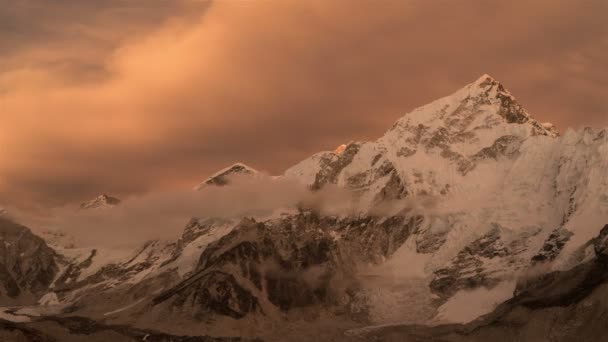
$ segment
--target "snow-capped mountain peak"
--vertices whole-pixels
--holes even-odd
[[[80,209],[98,209],[112,207],[117,205],[121,203],[120,199],[104,194],[102,194],[95,198],[86,202],[80,203]]]
[[[309,185],[314,191],[330,184],[350,189],[356,194],[359,212],[368,213],[391,208],[391,213],[408,211],[422,213],[425,217],[423,226],[416,234],[416,251],[431,257],[425,267],[433,273],[435,278],[430,285],[434,292],[446,297],[453,295],[458,288],[470,283],[494,286],[507,277],[537,262],[551,261],[556,269],[568,268],[583,260],[590,239],[598,235],[598,228],[608,220],[608,198],[605,194],[608,182],[604,171],[608,162],[606,133],[587,129],[568,132],[561,138],[553,125],[536,121],[503,85],[487,74],[450,95],[418,108],[403,116],[377,141],[348,144],[342,153],[324,152],[318,153],[287,170],[285,175]],[[432,203],[421,208],[408,206],[430,196]]]
[[[243,163],[238,162],[217,172],[202,182],[193,189],[197,190],[197,191],[202,189],[207,186],[223,186],[229,184],[229,178],[236,176],[246,176],[255,175],[259,173],[257,170]]]
[[[552,124],[544,125],[535,120],[503,85],[489,75],[483,75],[472,83],[447,96],[420,107],[407,114],[397,121],[394,128],[413,127],[421,127],[428,130],[443,128],[449,133],[463,133],[481,131],[491,129],[499,129],[508,124],[515,124],[522,125],[533,135],[558,136]]]
[[[531,137],[557,138],[558,134],[552,124],[540,124],[524,109],[504,86],[489,75],[484,75],[452,94],[415,109],[402,117],[378,141],[361,143],[357,142],[349,143],[338,151],[318,153],[287,170],[285,175],[299,180],[317,189],[328,183],[348,186],[359,192],[368,192],[370,197],[363,201],[371,205],[386,195],[384,184],[399,184],[402,189],[389,196],[399,198],[406,195],[404,191],[432,194],[446,193],[454,181],[454,174],[464,176],[486,160],[512,157],[518,150],[523,141]],[[433,185],[415,180],[427,171],[434,180]]]

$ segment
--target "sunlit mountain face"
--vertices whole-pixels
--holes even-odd
[[[607,2],[565,3],[553,2],[467,3],[331,1],[290,2],[150,1],[139,3],[64,0],[60,2],[19,1],[0,7],[0,184],[0,341],[381,341],[599,341],[608,337],[606,291],[608,276],[608,152],[605,55],[608,50]]]

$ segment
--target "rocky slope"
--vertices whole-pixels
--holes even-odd
[[[6,218],[0,217],[0,299],[1,305],[34,304],[40,295],[46,292],[59,270],[58,266],[55,261],[55,252],[47,246],[43,239],[33,234],[29,229]]]
[[[506,342],[515,341],[527,342],[546,341],[598,341],[608,337],[608,326],[604,323],[608,313],[608,302],[606,298],[608,291],[608,245],[606,239],[608,235],[608,224],[591,243],[595,256],[590,260],[569,270],[532,275],[518,284],[517,295],[512,299],[500,305],[495,311],[472,323],[465,325],[453,325],[434,327],[408,326],[374,327],[347,332],[347,334],[360,340],[389,341],[502,341]]]
[[[566,269],[583,261],[588,257],[587,242],[597,234],[597,228],[608,215],[608,180],[604,171],[608,165],[608,142],[606,131],[589,129],[578,131],[569,130],[560,138],[552,125],[537,123],[500,83],[485,74],[476,81],[451,95],[419,108],[399,119],[387,133],[375,142],[351,142],[342,152],[321,152],[285,171],[285,175],[303,182],[316,191],[331,183],[350,189],[358,194],[359,211],[370,213],[394,213],[409,207],[403,199],[417,200],[422,196],[431,197],[433,204],[419,209],[425,217],[423,227],[415,236],[417,252],[430,256],[425,268],[432,274],[431,289],[445,301],[460,290],[482,286],[492,287],[538,262],[550,261],[553,269]]]
[[[171,307],[190,312],[200,316],[219,315],[241,318],[251,313],[269,315],[301,308],[314,308],[318,305],[338,306],[343,310],[351,305],[353,298],[349,298],[358,288],[356,272],[357,264],[388,258],[418,228],[420,221],[416,218],[394,217],[379,219],[367,217],[339,219],[320,216],[310,211],[263,222],[247,219],[243,220],[227,235],[208,246],[201,256],[192,276],[154,299],[154,305],[169,302]]]

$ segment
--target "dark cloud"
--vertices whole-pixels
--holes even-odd
[[[0,6],[0,201],[56,204],[83,199],[103,191],[125,196],[156,190],[188,187],[229,162],[242,161],[273,174],[319,150],[332,149],[343,142],[376,138],[408,110],[450,93],[487,72],[504,83],[537,119],[555,122],[560,128],[608,124],[608,103],[603,99],[608,90],[608,27],[604,18],[608,5],[606,1],[523,1],[501,2],[473,1],[444,2],[418,1],[249,1],[245,2],[145,1],[18,1]]]

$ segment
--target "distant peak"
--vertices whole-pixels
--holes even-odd
[[[559,135],[555,128],[543,125],[533,118],[508,90],[498,81],[488,74],[483,74],[473,82],[466,85],[450,95],[444,97],[416,109],[399,119],[393,128],[399,130],[405,127],[409,129],[424,129],[434,131],[440,128],[456,134],[470,133],[482,129],[486,130],[505,124],[515,124],[527,126],[531,134],[555,137]]]
[[[477,93],[481,94],[495,88],[496,93],[499,93],[506,96],[513,97],[510,93],[503,85],[503,84],[488,74],[484,74],[478,78],[472,83],[468,87],[473,93]]]
[[[341,145],[337,147],[334,151],[335,154],[341,154],[346,149],[347,145],[345,144],[341,144]]]
[[[89,201],[81,203],[80,209],[95,209],[99,208],[112,207],[117,205],[121,203],[121,200],[115,197],[110,196],[106,194],[102,194]]]
[[[194,189],[198,191],[205,187],[210,185],[217,186],[223,186],[229,184],[229,178],[238,175],[253,175],[258,174],[257,170],[241,162],[238,162],[217,172],[195,187]]]
[[[475,84],[480,85],[487,84],[498,83],[493,77],[487,74],[484,74],[478,78],[474,83]]]

